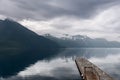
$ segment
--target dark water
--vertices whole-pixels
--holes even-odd
[[[120,49],[118,48],[69,48],[57,53],[53,56],[45,59],[43,60],[38,60],[35,64],[31,64],[31,66],[27,67],[25,70],[21,71],[15,76],[13,76],[9,78],[5,79],[1,78],[1,80],[80,80],[80,78],[76,65],[74,61],[76,57],[84,57],[86,58],[93,63],[99,67],[106,72],[115,79],[118,80],[120,79]]]

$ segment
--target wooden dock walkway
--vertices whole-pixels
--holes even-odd
[[[106,73],[92,63],[87,60],[88,59],[82,58],[77,58],[75,61],[78,69],[83,80],[113,80],[113,78],[111,77]]]

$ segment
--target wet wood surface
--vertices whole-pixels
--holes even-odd
[[[75,61],[80,74],[82,78],[82,79],[87,80],[113,80],[113,78],[106,73],[95,65],[86,59],[84,58],[77,58]]]

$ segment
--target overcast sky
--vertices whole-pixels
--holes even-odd
[[[41,34],[50,33],[55,35],[66,34],[74,35],[77,34],[86,35],[92,38],[105,38],[109,40],[113,40],[120,41],[120,0],[0,0],[0,19],[9,18],[10,18],[17,21],[25,26],[30,29],[34,31],[39,34]]]

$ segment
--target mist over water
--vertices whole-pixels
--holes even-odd
[[[30,66],[25,68],[24,70],[19,72],[16,76],[12,76],[8,78],[5,78],[5,80],[36,80],[67,80],[65,79],[74,80],[80,80],[80,76],[76,66],[75,61],[74,61],[76,57],[82,57],[86,58],[93,63],[103,70],[115,79],[118,80],[120,79],[120,49],[118,48],[69,48],[65,49],[62,49],[64,50],[57,53],[52,57],[47,58],[43,60],[38,60],[35,64],[31,64]]]

